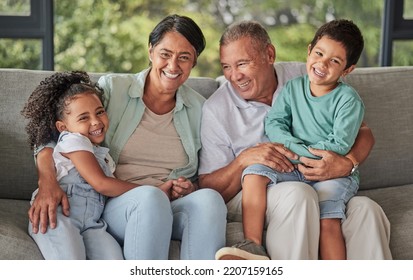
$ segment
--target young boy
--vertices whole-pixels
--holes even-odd
[[[289,81],[283,89],[265,120],[265,131],[270,141],[281,143],[300,157],[318,158],[309,152],[309,148],[329,150],[342,155],[347,155],[355,140],[364,116],[364,106],[362,100],[354,89],[340,80],[354,69],[364,47],[364,42],[360,29],[350,20],[335,20],[320,26],[308,48],[307,67],[307,75]],[[358,190],[359,178],[357,170],[358,163],[355,162],[353,170],[349,176],[321,182],[307,181],[297,169],[287,173],[278,172],[266,166],[257,164],[250,166],[244,170],[242,177],[243,196],[242,201],[244,236],[245,240],[233,246],[220,249],[216,255],[216,259],[269,259],[262,244],[262,238],[266,205],[266,187],[274,187],[277,182],[298,180],[312,185],[319,197],[320,215],[320,258],[325,259],[346,259],[346,251],[340,223],[345,217],[345,208],[348,201]],[[301,164],[299,160],[291,162]]]

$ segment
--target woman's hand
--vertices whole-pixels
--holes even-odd
[[[179,178],[175,180],[171,180],[173,185],[171,191],[171,200],[176,200],[174,199],[180,198],[191,193],[196,190],[196,188],[194,184],[189,180],[188,179],[183,177],[179,177]]]
[[[69,202],[67,197],[65,193],[59,186],[51,188],[44,187],[42,188],[40,187],[38,192],[28,212],[29,219],[32,224],[32,230],[35,234],[39,232],[39,225],[41,233],[46,233],[48,224],[52,230],[56,227],[57,213],[57,208],[60,204],[62,206],[62,210],[64,215],[69,216]]]
[[[56,227],[57,215],[57,209],[59,205],[61,205],[63,214],[69,217],[69,201],[64,191],[60,187],[56,179],[56,175],[54,163],[52,156],[53,150],[52,148],[45,148],[37,154],[37,168],[39,179],[38,183],[39,187],[38,192],[28,212],[29,218],[32,224],[32,229],[33,233],[38,233],[40,228],[40,233],[45,233],[47,230],[48,224],[52,230]]]

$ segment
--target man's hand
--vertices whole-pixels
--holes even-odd
[[[226,202],[230,201],[241,189],[241,174],[245,168],[253,164],[262,164],[281,172],[290,172],[294,170],[294,167],[288,158],[295,159],[299,157],[287,149],[282,144],[266,142],[268,143],[261,143],[242,151],[232,162],[225,166],[216,170],[211,173],[199,175],[199,186],[202,188],[212,188],[219,192]]]
[[[274,143],[260,143],[255,146],[247,149],[242,152],[239,156],[239,160],[241,161],[244,168],[250,165],[255,164],[262,164],[267,166],[277,171],[282,172],[289,172],[293,171],[294,167],[288,158],[293,159],[298,159],[298,156],[289,150],[285,148],[282,144]]]
[[[304,157],[300,157],[300,161],[304,164],[298,164],[298,170],[304,175],[307,180],[316,181],[323,181],[336,178],[348,176],[350,172],[353,167],[353,164],[351,160],[344,156],[339,155],[331,151],[321,150],[310,148],[309,151],[313,154],[317,156],[321,157],[321,160],[317,160]]]
[[[57,208],[61,203],[63,214],[69,217],[69,202],[65,192],[59,187],[55,188],[40,188],[28,212],[29,218],[32,224],[32,230],[35,234],[39,232],[39,224],[41,233],[46,233],[48,224],[52,230],[56,227],[56,218]]]

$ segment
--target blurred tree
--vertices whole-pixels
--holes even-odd
[[[189,16],[195,20],[203,30],[207,41],[207,45],[192,73],[193,76],[205,76],[214,77],[221,74],[219,59],[218,42],[223,30],[231,23],[245,19],[252,19],[261,22],[267,29],[277,49],[277,61],[306,61],[306,49],[316,29],[322,24],[335,18],[351,18],[362,30],[366,44],[359,66],[377,66],[380,48],[383,1],[369,0],[364,1],[352,0],[348,1],[334,0],[170,0],[55,0],[55,70],[81,69],[92,72],[137,72],[148,66],[147,46],[149,33],[162,18],[169,14],[176,13]],[[20,40],[0,39],[0,67],[7,67],[37,69],[41,68],[39,56],[41,48],[37,40]],[[395,45],[395,54],[394,65],[413,65],[412,44],[403,42]],[[15,4],[23,5],[29,1],[17,0],[2,0],[0,4],[0,12],[16,9]]]
[[[0,67],[7,68],[18,68],[41,69],[41,41],[33,39],[4,39],[0,38]],[[30,14],[30,0],[0,0],[0,16],[26,16]]]
[[[176,11],[176,6],[184,6],[188,4],[186,0],[166,2],[158,0],[152,1],[143,0],[139,1],[124,0],[120,1],[104,0],[97,1],[93,0],[84,0],[82,1],[57,1],[56,6],[55,32],[56,62],[56,70],[79,69],[95,72],[137,72],[148,66],[148,37],[150,32],[161,19],[167,15]],[[194,69],[194,75],[202,76],[211,74],[211,69],[218,70],[219,65],[211,68],[208,61],[216,60],[218,56],[216,49],[203,52],[199,60],[199,66]],[[199,20],[200,14],[186,10],[180,12],[191,17],[204,29],[207,42],[211,42],[214,38],[210,28],[205,28],[212,25],[213,17],[203,17]]]
[[[32,40],[26,39],[27,40],[3,39],[0,38],[0,68],[11,68],[34,69],[42,69],[41,55],[42,51],[41,41],[33,39]]]
[[[30,0],[4,0],[0,1],[0,15],[26,15],[30,14]]]

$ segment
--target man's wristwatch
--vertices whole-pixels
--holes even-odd
[[[353,167],[350,172],[350,175],[352,175],[358,170],[359,164],[353,157],[347,156],[345,156],[349,159],[350,159],[353,165]]]
[[[353,163],[353,167],[351,171],[350,170],[350,175],[352,175],[358,170],[359,164],[357,163]]]

